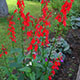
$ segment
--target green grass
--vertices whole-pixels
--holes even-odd
[[[37,17],[35,16],[39,16],[41,12],[41,8],[40,10],[41,6],[40,8],[41,4],[38,2],[34,2],[28,1],[24,1],[25,5],[25,8],[24,13],[30,12],[31,15]],[[17,7],[16,2],[17,4],[17,0],[10,0],[12,1],[8,0],[7,1],[8,6],[9,10],[9,13],[13,14],[13,12]]]

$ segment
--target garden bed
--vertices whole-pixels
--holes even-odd
[[[79,29],[77,30],[71,30],[67,36],[66,39],[68,43],[69,43],[72,50],[72,54],[71,55],[67,54],[66,53],[66,58],[60,69],[58,73],[56,74],[54,79],[57,80],[76,80],[76,78],[79,66],[80,62],[80,30]]]

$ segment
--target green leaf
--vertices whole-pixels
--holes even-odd
[[[30,78],[31,80],[35,80],[35,73],[33,72],[31,73],[30,74]]]
[[[36,80],[41,77],[42,73],[40,69],[38,68],[36,71]]]
[[[20,63],[24,60],[25,57],[21,54],[23,53],[19,54],[19,56],[17,58],[17,62]]]
[[[44,80],[48,80],[48,74],[47,74],[45,75],[44,76]]]
[[[21,73],[18,79],[19,80],[24,80],[24,74]]]
[[[64,51],[70,50],[68,49],[70,48],[69,45],[66,45],[65,49],[64,47]]]
[[[0,66],[0,71],[1,69],[5,71],[5,74],[9,74],[8,69],[6,67],[2,66]]]
[[[70,77],[73,75],[70,73],[67,75]]]
[[[18,71],[26,72],[27,73],[31,72],[31,69],[30,68],[26,66],[26,67],[18,69],[20,70]]]
[[[13,61],[15,59],[13,57],[9,57],[8,59],[9,61]]]
[[[34,62],[33,61],[33,66],[43,68],[41,69],[45,69],[40,63]]]
[[[40,78],[40,80],[44,80],[44,76],[43,74]]]
[[[12,63],[10,63],[10,67],[14,68],[14,67],[18,68],[16,67],[22,67],[22,65],[18,63],[14,62]]]
[[[31,59],[31,55],[29,54],[24,58],[28,59],[27,58]]]
[[[41,80],[48,80],[48,74],[44,74],[46,75],[42,75],[40,79]]]
[[[20,48],[11,48],[10,54],[12,54],[18,52],[16,53],[21,53],[22,51],[22,49]]]

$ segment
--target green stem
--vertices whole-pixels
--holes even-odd
[[[16,53],[13,53],[13,54],[15,61],[16,62],[17,62]],[[14,43],[12,42],[13,50],[14,48]]]
[[[4,53],[3,59],[4,57],[5,64],[8,71],[11,77],[12,74],[10,70],[10,68],[7,61],[6,55]]]
[[[24,47],[23,44],[24,46],[23,34],[24,34],[22,29],[21,28],[21,32],[22,42],[22,54],[24,57]],[[21,19],[19,15],[20,21],[20,25],[22,25],[21,23]],[[22,27],[23,26],[21,26],[21,27]]]
[[[31,61],[33,57],[32,58],[32,53],[33,51],[31,49]]]
[[[22,54],[24,57],[24,48],[23,44],[24,46],[23,34],[24,34],[22,28],[21,30],[21,34],[22,42],[21,46],[22,44]],[[20,22],[21,28],[22,26],[22,24],[21,19],[19,14]],[[19,6],[18,9],[19,11]]]
[[[22,36],[22,54],[24,57],[24,47],[23,44],[24,46],[23,34],[23,30],[21,28]]]

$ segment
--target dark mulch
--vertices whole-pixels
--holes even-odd
[[[66,37],[67,42],[69,43],[72,50],[72,54],[71,55],[67,54],[66,53],[66,58],[59,71],[55,76],[54,79],[57,80],[76,80],[77,73],[80,62],[80,29],[76,30],[70,30]]]

